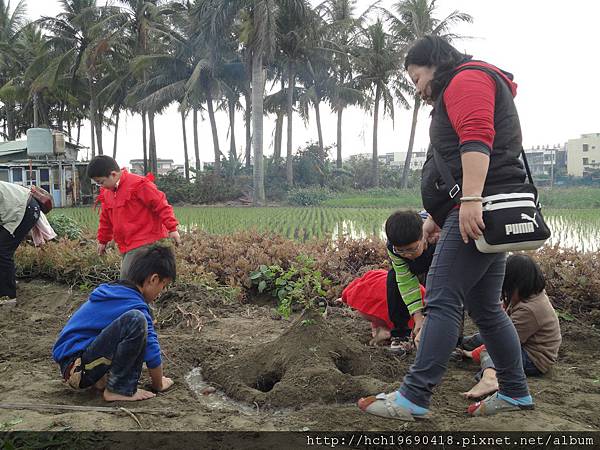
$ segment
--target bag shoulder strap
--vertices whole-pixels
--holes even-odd
[[[458,204],[460,203],[460,197],[457,196],[462,190],[461,186],[457,183],[448,166],[442,156],[435,147],[432,147],[434,162],[448,190],[448,194],[451,199]],[[535,186],[528,162],[524,150],[521,148],[521,156],[523,160],[529,183],[534,186]]]

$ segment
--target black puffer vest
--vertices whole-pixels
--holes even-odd
[[[496,86],[494,120],[495,136],[491,151],[489,167],[483,191],[489,186],[518,183],[524,183],[526,173],[519,157],[522,147],[522,138],[520,124],[511,89],[499,74],[492,69],[475,65],[471,66],[467,65],[458,69],[440,93],[434,105],[430,128],[430,144],[422,171],[421,189],[423,206],[439,226],[443,226],[446,216],[456,204],[450,197],[433,158],[434,147],[448,166],[457,183],[462,186],[462,169],[459,138],[451,123],[447,113],[443,98],[445,90],[454,76],[464,70],[480,70],[486,72],[495,80]]]

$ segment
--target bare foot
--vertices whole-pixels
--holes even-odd
[[[470,399],[481,398],[497,391],[499,388],[498,382],[496,378],[487,377],[483,377],[480,381],[467,392],[462,393],[463,397]]]
[[[142,389],[138,389],[132,396],[126,396],[112,392],[105,388],[103,395],[104,401],[137,401],[144,400],[152,398],[157,395],[153,393]]]
[[[381,327],[377,327],[374,331],[372,342],[373,342],[373,345],[380,345],[387,340],[389,340],[391,336],[390,332],[388,329]]]

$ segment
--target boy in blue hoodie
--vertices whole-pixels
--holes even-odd
[[[77,390],[94,386],[103,391],[103,398],[107,401],[133,401],[154,398],[155,393],[137,388],[144,361],[148,369],[154,391],[161,392],[172,386],[173,381],[163,375],[160,347],[148,303],[153,302],[161,292],[176,276],[175,258],[171,248],[154,244],[140,251],[131,265],[127,280],[101,285],[92,292],[88,300],[74,313],[61,332],[53,348],[53,358],[59,365],[64,381]]]

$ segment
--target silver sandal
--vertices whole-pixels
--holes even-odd
[[[467,409],[468,414],[475,417],[487,416],[491,416],[499,413],[506,412],[526,410],[534,410],[534,404],[526,405],[516,405],[508,402],[498,397],[498,392],[496,392],[485,399],[485,400],[471,404]]]
[[[371,396],[362,398],[358,401],[358,405],[361,410],[367,413],[375,415],[380,417],[389,418],[406,421],[413,421],[416,419],[414,418],[421,419],[427,418],[426,415],[414,415],[408,410],[398,405],[395,400],[396,398],[397,392],[393,392],[389,394],[381,393],[375,396]]]

